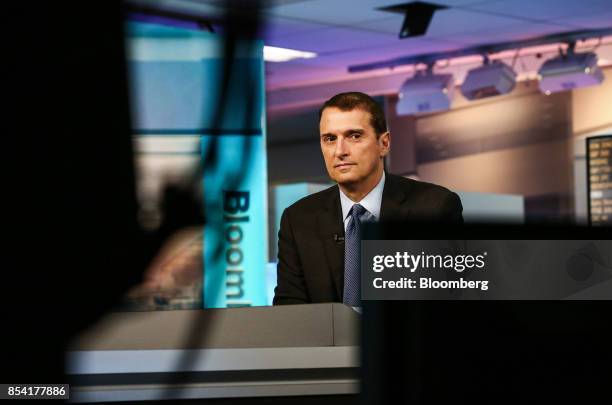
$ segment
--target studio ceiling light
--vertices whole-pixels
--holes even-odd
[[[430,65],[427,70],[418,72],[411,78],[405,81],[398,93],[399,100],[396,106],[396,111],[398,115],[404,115],[449,110],[452,100],[455,86],[453,76],[449,74],[434,74]]]
[[[516,84],[516,73],[511,67],[504,63],[499,61],[489,62],[488,58],[485,58],[485,62],[483,66],[470,70],[461,87],[461,91],[465,98],[469,100],[475,100],[499,95],[506,94],[512,91]]]
[[[574,44],[570,44],[567,51],[554,58],[547,60],[541,67],[538,73],[539,84],[540,90],[547,95],[556,92],[601,84],[604,79],[603,73],[599,67],[597,55],[593,52],[579,53],[574,53]]]
[[[284,62],[296,59],[305,59],[317,57],[317,53],[302,51],[292,49],[276,47],[268,46],[264,46],[264,61],[269,62]]]

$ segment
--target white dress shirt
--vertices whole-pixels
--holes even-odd
[[[347,196],[343,192],[339,187],[342,212],[345,232],[350,218],[348,213],[354,204],[358,203],[364,207],[369,213],[364,214],[363,221],[378,221],[380,217],[380,214],[385,178],[384,170],[381,178],[377,185],[359,202],[354,202]]]

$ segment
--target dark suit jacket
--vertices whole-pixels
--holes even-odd
[[[325,302],[341,302],[343,295],[344,273],[344,244],[334,241],[334,235],[344,236],[344,227],[338,185],[332,187],[304,198],[287,208],[283,213],[279,230],[277,283],[273,305]],[[428,183],[412,180],[386,173],[386,177],[381,204],[380,221],[396,220],[409,221],[424,221],[428,223],[462,223],[462,206],[459,197],[454,193],[440,186]]]

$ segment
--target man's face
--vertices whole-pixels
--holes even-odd
[[[363,183],[367,183],[380,174],[383,166],[382,158],[389,152],[390,137],[388,132],[380,135],[378,139],[370,121],[371,117],[370,113],[358,108],[350,111],[342,111],[337,108],[331,107],[323,110],[320,121],[320,143],[329,176],[340,185],[354,186]]]

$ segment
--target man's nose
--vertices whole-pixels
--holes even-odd
[[[338,137],[336,144],[335,152],[335,156],[338,157],[343,157],[347,155],[348,155],[349,150],[348,146],[342,137]]]

